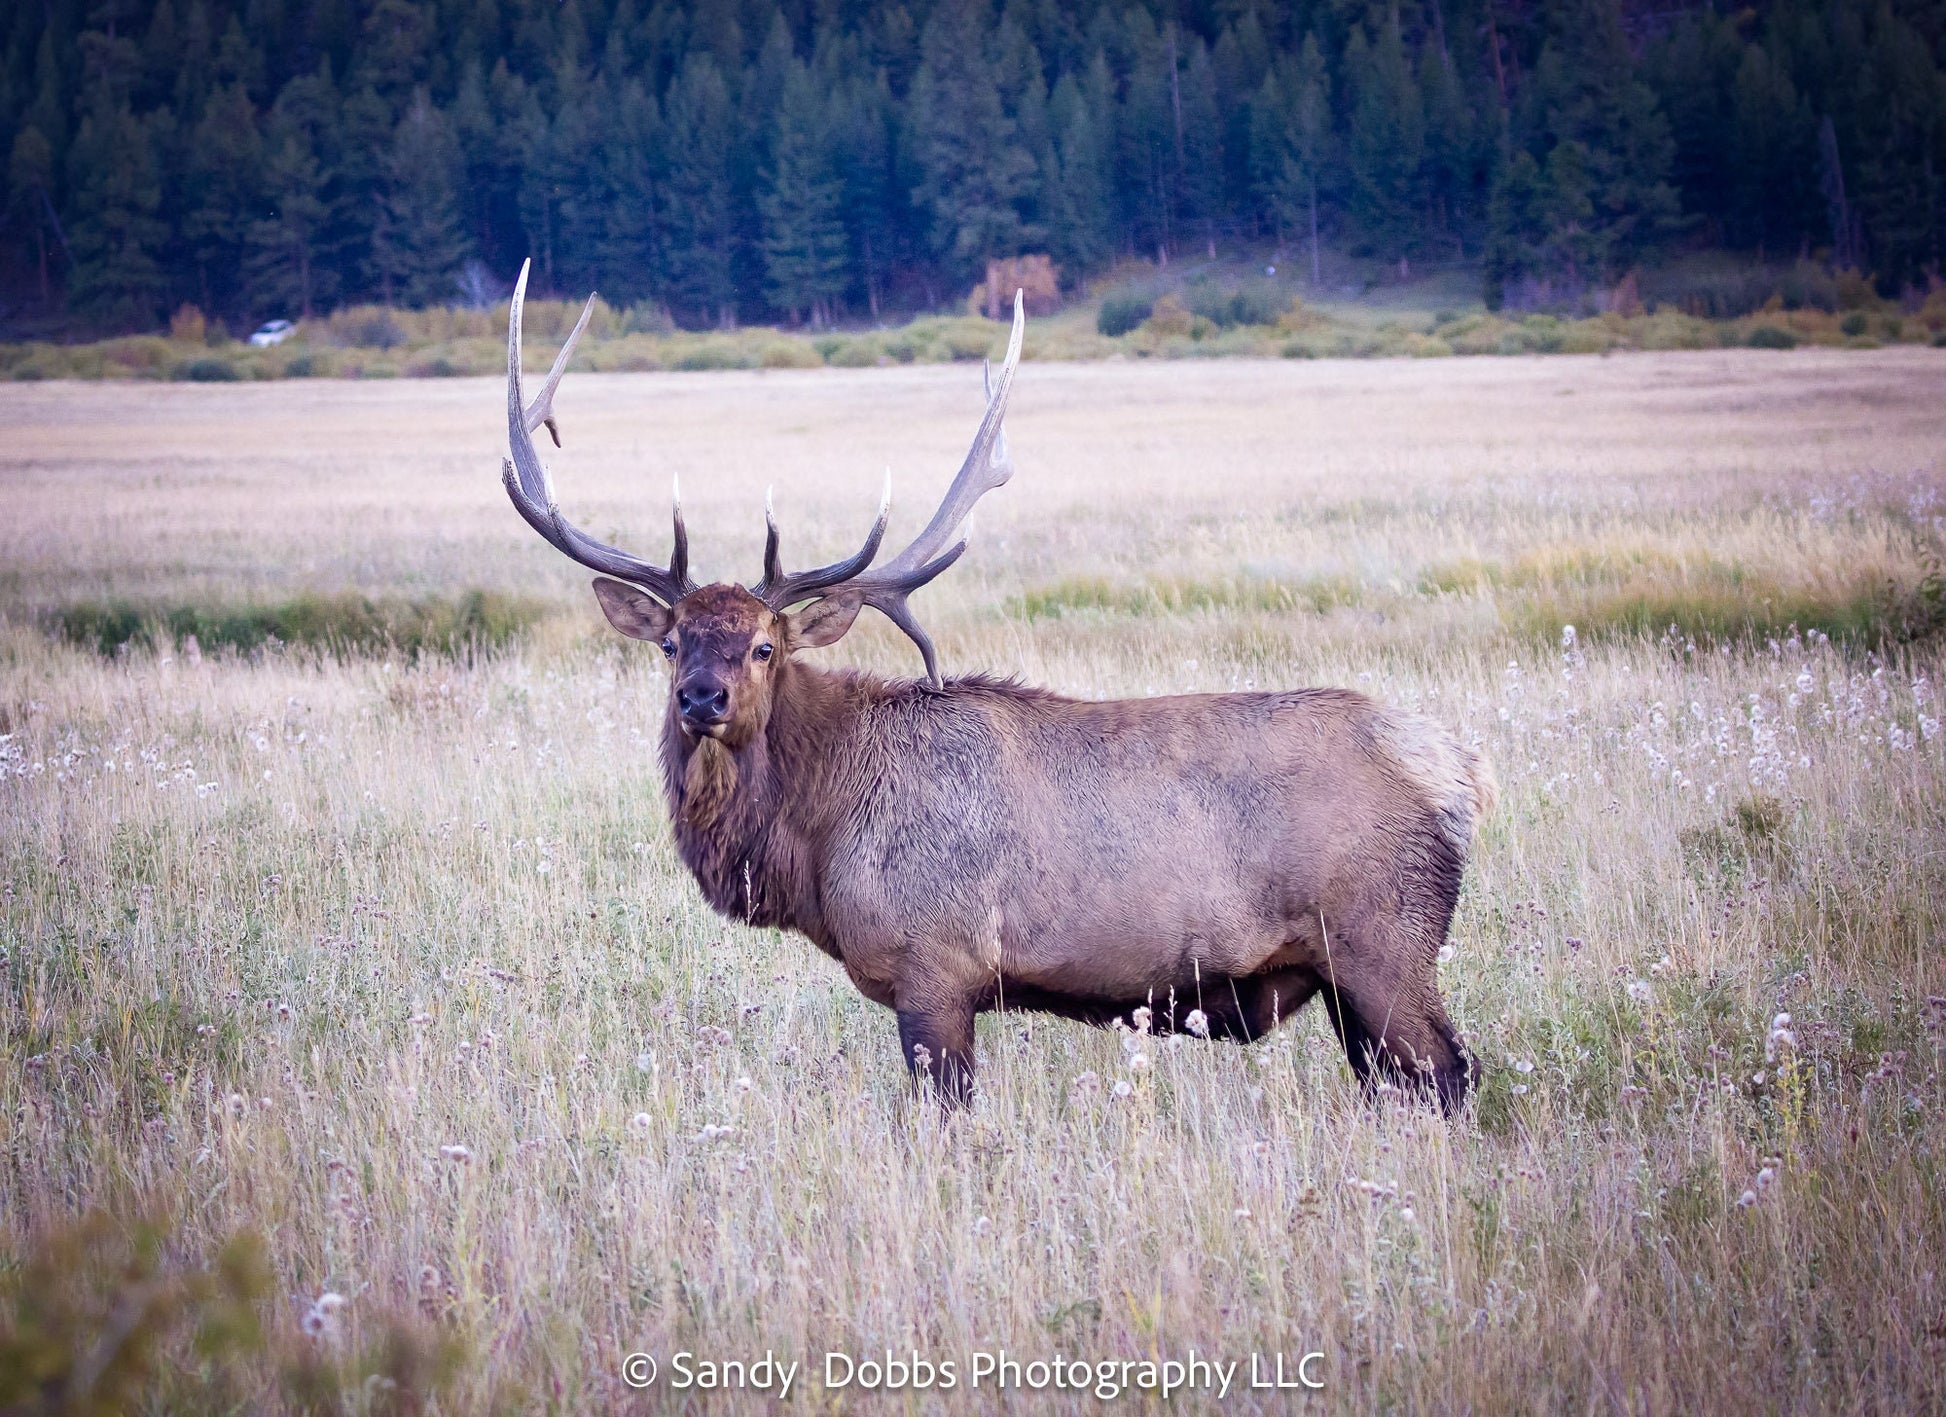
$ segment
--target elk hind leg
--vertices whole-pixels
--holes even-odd
[[[916,1087],[933,1088],[942,1106],[951,1109],[965,1107],[971,1103],[974,1072],[974,1001],[928,1000],[908,1006],[902,999],[897,1009],[901,1050]]]

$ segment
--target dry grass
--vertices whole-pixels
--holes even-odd
[[[664,684],[654,657],[601,631],[581,575],[526,533],[496,486],[501,391],[488,381],[207,388],[29,384],[0,390],[0,665],[0,1107],[11,1121],[0,1215],[0,1405],[30,1356],[60,1372],[115,1313],[145,1315],[165,1292],[202,1317],[135,1325],[157,1361],[104,1371],[164,1409],[404,1406],[416,1390],[442,1411],[621,1407],[620,1354],[642,1348],[665,1362],[647,1406],[671,1406],[669,1354],[808,1359],[792,1404],[878,1406],[816,1385],[824,1352],[914,1351],[960,1365],[977,1349],[1086,1360],[1318,1351],[1332,1407],[1424,1411],[1920,1411],[1945,1403],[1946,859],[1942,859],[1940,355],[1890,350],[1423,363],[1029,367],[1010,421],[1020,475],[982,514],[974,551],[922,604],[949,668],[989,667],[1086,695],[1345,682],[1434,714],[1492,753],[1505,795],[1479,846],[1442,978],[1487,1070],[1476,1106],[1457,1123],[1360,1095],[1317,1017],[1254,1049],[1166,1045],[1126,1100],[1115,1038],[1032,1016],[983,1020],[981,1100],[952,1125],[909,1101],[890,1021],[805,943],[713,919],[673,858],[651,758]],[[660,552],[669,472],[679,471],[705,574],[753,575],[768,480],[796,557],[838,552],[865,529],[880,466],[894,465],[908,530],[961,453],[977,412],[977,375],[922,370],[571,378],[563,396],[562,494],[586,525]],[[331,594],[450,598],[478,589],[548,607],[509,649],[470,656],[298,651],[191,657],[169,640],[110,659],[46,633],[76,601],[226,608]],[[872,625],[827,656],[911,673],[910,648]],[[1015,1393],[1023,1410],[1093,1411],[1098,1397]],[[1233,1390],[1225,1406],[1284,1411],[1292,1395]]]

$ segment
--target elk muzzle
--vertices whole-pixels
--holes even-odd
[[[714,677],[698,675],[684,679],[675,689],[677,708],[685,728],[694,734],[711,734],[726,723],[729,712],[730,691],[728,686]]]

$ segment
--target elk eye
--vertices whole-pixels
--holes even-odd
[[[753,652],[756,659],[760,662],[767,661],[771,658],[773,651],[773,645],[767,641],[757,645]]]
[[[666,658],[673,658],[676,653],[676,645],[672,637],[665,637],[661,642],[660,647]]]

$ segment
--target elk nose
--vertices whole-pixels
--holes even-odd
[[[697,724],[709,724],[718,721],[726,715],[729,695],[726,687],[712,684],[693,686],[679,686],[676,692],[679,711],[685,719]]]

